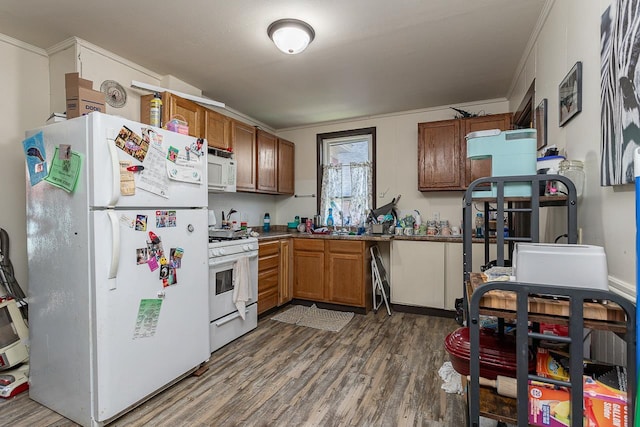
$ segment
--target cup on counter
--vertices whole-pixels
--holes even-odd
[[[459,236],[461,233],[460,227],[456,226],[452,226],[451,229],[451,235],[455,236]]]
[[[403,227],[399,226],[396,226],[395,231],[395,235],[399,236],[403,235]]]
[[[404,235],[408,236],[412,236],[413,234],[413,227],[407,227],[403,229]]]
[[[439,234],[440,230],[438,225],[435,220],[429,220],[427,223],[427,227],[426,234],[430,236],[434,236]]]

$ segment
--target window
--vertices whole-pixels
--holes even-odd
[[[375,187],[375,161],[376,127],[320,134],[317,135],[318,172],[318,211],[325,224],[331,208],[334,225],[339,227],[356,226],[365,222],[368,212],[375,207],[374,201]]]

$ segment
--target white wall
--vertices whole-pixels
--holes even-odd
[[[10,240],[9,256],[14,266],[16,279],[23,290],[27,291],[26,217],[25,180],[25,158],[21,143],[24,138],[25,130],[44,125],[50,113],[49,106],[48,60],[46,52],[0,34],[0,57],[2,61],[0,68],[0,80],[4,82],[2,92],[2,101],[0,105],[0,117],[2,117],[2,132],[0,132],[0,148],[2,163],[0,170],[0,205],[2,209],[0,216],[0,227],[8,232]],[[60,256],[58,253],[51,256]]]
[[[536,105],[544,98],[548,98],[548,132],[549,144],[556,144],[565,150],[569,158],[584,161],[587,178],[583,197],[578,206],[578,223],[583,232],[583,243],[604,246],[607,256],[609,274],[613,284],[622,287],[626,293],[634,294],[636,257],[635,244],[635,194],[633,185],[610,187],[601,187],[599,170],[601,157],[600,132],[600,19],[603,12],[612,3],[607,0],[588,1],[578,0],[548,1],[546,6],[548,14],[541,23],[541,31],[531,45],[531,50],[525,53],[525,64],[515,81],[513,95],[510,99],[511,110],[518,106],[522,98],[521,87],[528,87],[535,76],[536,82]],[[583,62],[583,96],[582,111],[561,129],[558,124],[558,85],[577,60]]]

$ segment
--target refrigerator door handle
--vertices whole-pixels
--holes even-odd
[[[111,197],[108,203],[108,206],[116,206],[119,199],[120,193],[120,167],[118,155],[115,144],[116,134],[115,130],[112,128],[108,128],[106,131],[106,139],[109,150],[111,162],[112,172],[112,190]]]
[[[110,210],[107,214],[111,223],[112,233],[112,249],[110,267],[109,272],[108,279],[116,279],[118,271],[119,266],[120,248],[120,233],[119,224],[116,213]],[[112,280],[109,285],[111,290],[116,289],[116,281]]]

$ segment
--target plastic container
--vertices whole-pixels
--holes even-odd
[[[162,102],[160,94],[156,92],[150,102],[150,126],[161,127],[161,116]]]
[[[269,232],[270,230],[270,217],[269,213],[265,213],[263,221],[263,231],[265,232]]]
[[[489,379],[496,379],[500,375],[515,378],[517,369],[517,358],[515,337],[508,335],[500,335],[486,328],[480,328],[480,346],[479,350],[480,366],[480,376]],[[452,332],[445,338],[444,347],[449,354],[453,368],[462,375],[469,375],[470,348],[468,327],[462,327]],[[532,354],[529,352],[529,360],[528,371],[532,373],[535,369],[535,363]]]
[[[558,174],[566,177],[570,179],[573,183],[576,189],[576,193],[577,197],[581,197],[583,190],[585,178],[584,166],[582,161],[576,160],[563,160],[560,164]],[[561,184],[562,188],[565,186]]]

